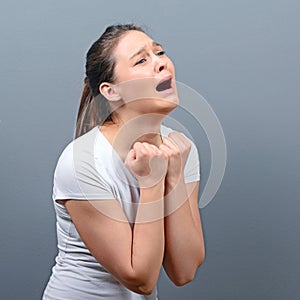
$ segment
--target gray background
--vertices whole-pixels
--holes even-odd
[[[84,57],[89,46],[110,23],[131,22],[148,26],[148,33],[163,44],[176,65],[177,79],[195,89],[210,103],[220,120],[226,137],[228,152],[227,168],[221,188],[212,202],[201,211],[206,245],[206,259],[192,283],[180,288],[174,287],[162,272],[159,284],[160,299],[299,299],[300,257],[299,227],[300,223],[299,181],[299,165],[300,143],[299,134],[300,2],[295,0],[246,1],[242,0],[170,1],[106,1],[84,0],[20,1],[11,0],[1,3],[0,17],[1,47],[0,63],[1,67],[0,134],[1,155],[0,266],[1,273],[0,290],[1,299],[39,299],[50,274],[56,252],[55,216],[51,201],[52,177],[59,154],[72,138],[84,73]],[[202,154],[202,176],[204,185],[210,166],[207,142],[201,133],[195,138]]]

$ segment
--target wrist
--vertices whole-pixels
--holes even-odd
[[[163,220],[164,216],[164,181],[162,181],[151,187],[144,188],[140,188],[140,200],[138,204],[138,208],[135,223],[146,223],[161,220]]]
[[[163,177],[163,179],[151,186],[141,186],[140,189],[140,198],[143,198],[143,201],[146,202],[153,202],[162,199],[165,192],[165,180]]]
[[[165,194],[169,194],[171,192],[175,190],[184,184],[184,174],[182,173],[180,173],[174,176],[167,176],[166,179],[165,190]]]

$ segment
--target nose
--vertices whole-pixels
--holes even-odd
[[[159,73],[167,68],[167,62],[165,58],[161,57],[156,57],[155,66],[155,72],[158,73]]]

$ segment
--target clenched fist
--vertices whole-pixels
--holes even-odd
[[[191,144],[189,140],[187,140],[183,134],[174,131],[169,134],[168,137],[164,138],[162,143],[159,148],[161,150],[168,156],[168,167],[166,179],[167,179],[167,184],[173,186],[177,184],[179,178],[182,177],[183,179],[184,172],[184,168],[191,148]]]
[[[168,169],[168,155],[163,151],[154,145],[144,142],[136,142],[133,147],[129,152],[125,160],[125,164],[130,171],[131,171],[138,181],[141,188],[149,188],[155,185],[164,180]]]

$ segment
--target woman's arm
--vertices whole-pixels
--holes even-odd
[[[198,203],[199,182],[195,182],[184,184],[184,169],[191,146],[190,142],[183,137],[180,133],[173,132],[163,142],[160,148],[168,154],[169,159],[168,172],[166,177],[165,190],[165,251],[163,264],[166,272],[172,281],[177,285],[184,285],[192,280],[198,267],[203,263],[205,254],[204,241]]]
[[[160,164],[160,166],[165,165],[165,170],[161,167],[159,177],[148,176],[143,174],[142,178],[143,182],[143,186],[140,190],[140,201],[138,206],[136,219],[138,222],[134,224],[133,231],[131,228],[122,209],[117,200],[99,200],[87,201],[69,200],[65,201],[66,208],[69,212],[79,234],[85,244],[92,254],[106,270],[122,284],[132,291],[142,294],[150,294],[156,285],[162,263],[164,250],[164,222],[163,218],[164,208],[164,203],[163,199],[164,191],[164,183],[167,166],[167,159],[160,150],[139,143],[135,147],[135,149],[130,152],[126,162],[130,169],[137,172],[144,172],[150,161],[155,158]],[[158,215],[152,217],[152,221],[145,222],[149,212],[149,208],[154,207],[154,212]],[[152,181],[148,178],[157,180]],[[152,182],[156,184],[148,184]]]
[[[165,210],[167,215],[165,218],[165,251],[163,263],[164,268],[168,276],[176,285],[181,286],[193,280],[197,268],[203,263],[205,255],[204,241],[200,216],[198,206],[198,198],[199,182],[196,182],[185,184],[182,177],[175,188],[166,196],[165,203]]]

